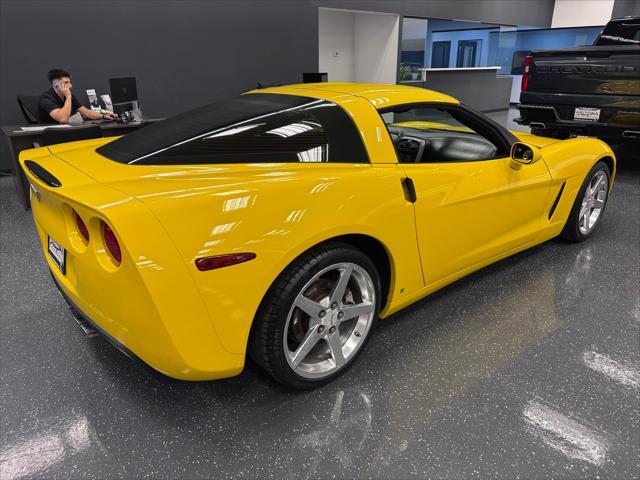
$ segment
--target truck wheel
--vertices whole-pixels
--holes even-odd
[[[346,244],[333,243],[319,247],[304,254],[285,270],[274,283],[265,297],[256,317],[250,343],[252,357],[277,380],[286,386],[299,389],[313,388],[328,383],[343,373],[363,349],[369,338],[380,308],[380,281],[375,265],[364,253]]]
[[[568,241],[579,242],[583,241],[592,234],[602,217],[608,199],[610,176],[610,172],[608,167],[605,162],[599,161],[592,168],[587,175],[577,195],[567,221],[560,236]]]

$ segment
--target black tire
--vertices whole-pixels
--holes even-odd
[[[601,221],[608,201],[611,175],[609,168],[605,162],[599,160],[591,169],[587,175],[575,199],[574,203],[563,230],[560,235],[565,240],[573,242],[581,242],[585,240],[594,232],[596,227]],[[601,171],[606,174],[608,185],[607,193],[602,211],[590,231],[586,234],[580,231],[579,224],[580,219],[579,214],[586,189],[596,174]]]
[[[278,277],[265,296],[256,315],[249,341],[249,353],[257,363],[280,383],[288,387],[299,389],[310,389],[329,383],[345,372],[366,346],[376,323],[380,307],[381,290],[379,275],[373,262],[362,252],[347,244],[335,242],[325,244],[308,251],[299,257]],[[375,302],[373,319],[364,339],[351,358],[338,370],[322,378],[310,379],[297,374],[287,361],[283,342],[288,314],[298,294],[317,273],[328,267],[343,262],[353,263],[366,270],[374,284],[375,290]]]

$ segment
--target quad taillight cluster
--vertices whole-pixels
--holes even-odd
[[[84,239],[87,243],[89,241],[90,237],[88,229],[86,225],[78,213],[74,210],[73,213],[74,218],[77,229],[80,234]]]
[[[528,90],[528,85],[531,71],[532,63],[532,55],[528,55],[524,61],[524,69],[521,82],[521,91],[524,92]]]
[[[103,220],[99,220],[102,243],[116,265],[120,264],[122,260],[122,252],[117,237],[113,231]],[[86,224],[76,210],[73,210],[74,223],[79,234],[84,240],[87,245],[90,238],[90,233]]]
[[[205,271],[217,269],[246,262],[256,258],[256,254],[252,252],[241,252],[243,253],[225,254],[199,258],[195,260],[195,264],[198,270]],[[122,251],[118,240],[113,230],[107,223],[102,220],[98,220],[99,224],[101,244],[117,268],[122,261]],[[72,209],[72,214],[76,229],[80,237],[84,240],[84,244],[88,246],[90,239],[90,233],[89,229],[78,212]]]
[[[120,246],[118,241],[113,231],[105,222],[101,221],[101,228],[103,240],[107,250],[118,264],[121,263],[122,257]]]

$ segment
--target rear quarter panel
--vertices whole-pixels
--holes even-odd
[[[104,165],[101,179],[145,203],[166,229],[167,235],[174,243],[199,290],[224,347],[231,352],[244,353],[250,328],[258,307],[274,280],[296,257],[315,245],[338,236],[358,234],[372,237],[381,243],[388,253],[392,265],[388,303],[423,287],[423,282],[416,242],[412,204],[405,199],[395,153],[381,118],[370,101],[344,93],[306,89],[283,88],[278,93],[324,98],[341,105],[354,122],[366,147],[371,164],[251,164],[145,167],[117,165]],[[194,264],[195,258],[235,252],[256,252],[256,260],[205,273],[198,271]]]
[[[231,354],[221,346],[202,300],[188,271],[163,228],[143,203],[108,185],[98,183],[77,169],[49,153],[47,149],[21,151],[20,161],[34,160],[63,182],[60,188],[50,188],[25,169],[29,181],[34,187],[31,191],[32,209],[43,255],[56,280],[71,300],[101,328],[147,363],[161,372],[176,378],[196,380],[228,376],[239,372],[244,364],[244,356]],[[100,221],[107,222],[115,232],[123,252],[122,262],[117,268],[113,265],[101,240]],[[63,275],[49,257],[46,249],[49,235],[67,250],[66,271]],[[83,242],[76,229],[73,217],[74,210],[82,217],[90,232],[90,242]]]
[[[273,281],[297,256],[319,243],[342,235],[359,234],[373,237],[383,244],[391,260],[391,284],[390,299],[410,293],[424,286],[416,244],[412,204],[405,200],[401,182],[402,175],[396,165],[283,164],[220,167],[208,171],[204,168],[196,175],[163,175],[136,183],[137,195],[159,219],[177,248],[201,293],[222,343],[230,352],[244,352],[251,324],[259,305]],[[256,252],[257,258],[251,261],[221,269],[202,272],[195,267],[195,258],[237,252]]]

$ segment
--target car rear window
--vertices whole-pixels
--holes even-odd
[[[340,106],[328,101],[299,96],[261,93],[243,95],[237,98],[218,102],[176,116],[134,132],[97,149],[98,153],[112,160],[122,163],[144,165],[213,164],[246,163],[313,163],[317,162],[366,163],[368,159],[360,134],[349,115]]]

